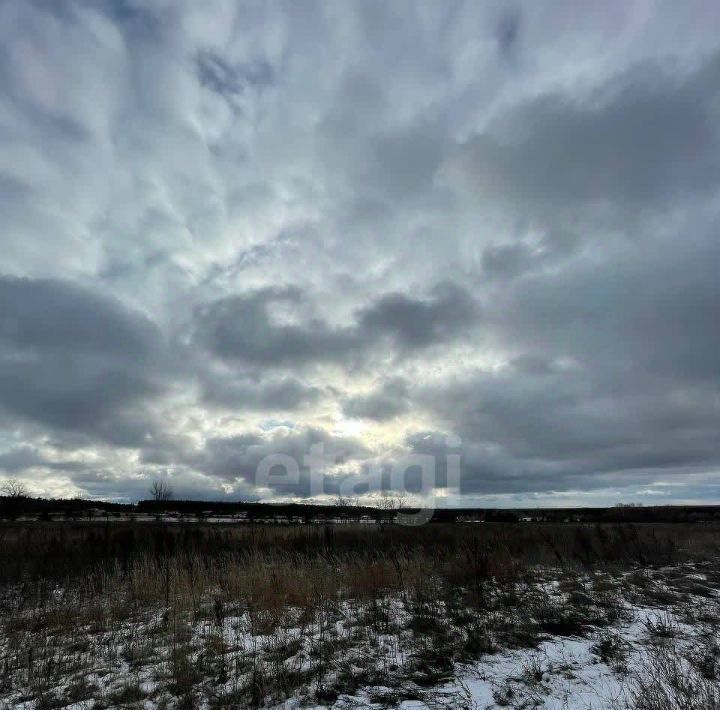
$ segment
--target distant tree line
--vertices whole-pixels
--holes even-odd
[[[134,504],[125,504],[76,498],[70,499],[50,499],[31,496],[25,484],[15,479],[10,479],[0,483],[0,519],[12,520],[22,517],[35,517],[46,520],[58,516],[91,518],[98,515],[123,514],[130,516],[135,514],[159,516],[172,514],[203,519],[210,516],[239,516],[248,522],[259,521],[300,523],[321,522],[386,522],[394,520],[398,510],[413,511],[402,499],[382,499],[377,506],[358,505],[346,499],[336,499],[332,504],[300,503],[278,503],[183,500],[174,500],[172,487],[166,479],[158,479],[151,484],[149,491],[151,498]],[[643,506],[639,504],[619,504],[613,507],[593,508],[493,509],[485,508],[445,508],[435,510],[432,522],[445,523],[516,523],[526,521],[537,523],[558,523],[569,522],[600,523],[707,522],[720,519],[720,506]]]

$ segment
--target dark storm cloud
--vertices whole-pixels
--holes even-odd
[[[310,318],[298,323],[274,322],[271,306],[278,303],[292,304],[303,300],[303,294],[295,289],[279,290],[271,289],[221,299],[199,309],[195,316],[196,340],[222,359],[274,366],[291,364],[297,366],[312,362],[350,362],[383,341],[388,341],[391,347],[400,352],[408,353],[435,345],[445,344],[461,336],[474,326],[479,316],[479,307],[471,295],[461,287],[445,284],[434,288],[429,298],[412,297],[402,293],[389,293],[355,312],[355,319],[352,325],[335,327],[318,318]]]
[[[434,288],[431,299],[417,299],[401,293],[394,293],[383,296],[366,308],[358,313],[358,332],[370,340],[385,336],[390,338],[394,344],[402,350],[410,351],[436,344],[447,343],[467,332],[476,322],[479,316],[479,308],[477,303],[469,293],[461,287],[447,283]]]
[[[679,248],[677,239],[657,239],[650,251],[637,244],[605,259],[601,269],[594,260],[566,271],[531,275],[519,280],[515,289],[500,297],[488,325],[497,341],[521,354],[502,369],[462,376],[421,393],[419,400],[449,422],[464,441],[464,483],[473,491],[510,491],[524,485],[556,491],[570,486],[601,487],[610,481],[649,472],[661,477],[663,471],[720,467],[720,356],[720,337],[716,322],[720,307],[720,289],[713,264],[720,263],[720,246],[715,225],[710,232]]]
[[[351,329],[335,328],[316,318],[301,324],[285,324],[273,322],[270,306],[279,303],[292,303],[301,299],[303,295],[295,289],[280,290],[268,289],[244,295],[228,297],[211,303],[199,310],[196,316],[196,334],[198,340],[220,358],[264,365],[299,364],[311,361],[330,361],[344,358],[355,349],[358,343],[357,336]]]
[[[138,313],[123,307],[120,303],[69,283],[61,281],[0,277],[0,344],[38,351],[44,350],[57,352],[78,350],[109,356],[131,357],[146,362],[158,352],[160,340],[158,331],[149,320]]]
[[[720,177],[720,150],[719,133],[720,59],[716,57],[689,76],[680,76],[654,65],[642,65],[610,80],[602,89],[581,98],[560,94],[544,94],[520,106],[485,133],[471,138],[462,148],[460,161],[466,168],[474,186],[490,198],[505,202],[510,201],[519,209],[547,215],[554,210],[572,210],[590,203],[610,202],[631,209],[647,210],[661,201],[696,191],[706,192],[716,188]]]
[[[599,465],[590,452],[575,459],[563,460],[534,457],[518,457],[492,442],[464,441],[461,447],[448,449],[442,432],[418,432],[407,439],[411,453],[434,457],[435,464],[436,489],[443,489],[448,485],[447,470],[447,454],[459,454],[461,458],[459,495],[516,495],[532,493],[552,494],[565,491],[590,492],[605,489],[624,490],[632,486],[646,486],[655,481],[674,481],[677,486],[687,477],[690,490],[696,483],[698,475],[712,482],[714,462],[705,459],[702,453],[693,457],[681,456],[675,464],[665,456],[639,455],[637,459],[622,454],[623,465]],[[454,485],[456,479],[450,478],[449,485]],[[655,458],[663,458],[659,464]]]
[[[673,387],[668,390],[616,385],[617,390],[593,379],[592,370],[571,373],[560,369],[552,374],[521,374],[516,372],[484,373],[463,379],[428,395],[437,403],[433,409],[454,423],[454,429],[467,445],[480,444],[503,454],[516,463],[539,461],[561,469],[570,464],[573,470],[591,472],[696,464],[704,460],[715,465],[720,461],[720,453],[715,434],[720,423],[720,413],[714,401],[716,395],[694,389]]]
[[[40,424],[99,437],[122,446],[141,441],[149,425],[140,409],[130,412],[128,408],[162,391],[162,381],[157,370],[164,346],[159,331],[146,317],[125,307],[115,300],[63,281],[25,279],[2,277],[0,281],[0,405],[6,412]]]
[[[691,241],[684,242],[676,235],[655,239],[651,248],[638,243],[607,255],[601,268],[592,258],[562,272],[527,277],[499,303],[495,316],[498,330],[507,341],[539,352],[570,357],[626,384],[618,378],[625,372],[641,380],[668,378],[665,382],[714,383],[720,374],[720,331],[717,326],[717,315],[720,310],[720,287],[715,266],[720,258],[717,222],[707,225],[698,225]]]
[[[0,455],[0,470],[11,474],[31,468],[45,463],[45,459],[35,450],[29,447],[19,447],[6,452]]]

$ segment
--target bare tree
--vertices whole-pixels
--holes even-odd
[[[16,479],[8,479],[0,485],[0,492],[4,496],[8,498],[14,499],[27,498],[29,495],[28,489],[24,483]]]
[[[380,493],[379,498],[376,498],[376,507],[382,512],[381,521],[388,522],[397,520],[398,516],[402,515],[402,511],[407,503],[407,493],[403,491],[397,491],[394,496],[391,491],[387,489],[383,489]]]
[[[173,492],[171,487],[167,481],[163,479],[159,479],[154,481],[150,488],[150,494],[155,501],[170,501],[173,497]]]
[[[405,506],[407,499],[407,494],[404,492],[398,492],[393,496],[389,490],[383,489],[380,495],[377,505],[378,508],[385,511],[400,511]]]

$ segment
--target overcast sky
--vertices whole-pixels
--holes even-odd
[[[720,10],[716,0],[503,1],[300,0],[1,0],[0,16],[0,477],[22,479],[34,493],[137,500],[155,477],[167,476],[179,497],[275,499],[308,496],[307,487],[258,487],[254,468],[270,452],[301,458],[314,443],[338,457],[327,471],[328,496],[341,479],[418,452],[446,456],[448,435],[462,457],[461,489],[444,490],[448,504],[507,506],[720,501]]]

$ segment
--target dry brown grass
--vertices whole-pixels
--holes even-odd
[[[214,707],[235,707],[277,701],[300,688],[311,688],[316,700],[365,683],[401,688],[400,671],[379,639],[394,637],[404,646],[405,669],[417,686],[434,684],[448,676],[455,661],[472,659],[503,646],[534,646],[544,633],[581,634],[616,621],[622,612],[619,591],[661,604],[651,567],[677,562],[678,548],[695,549],[692,556],[683,553],[681,563],[718,554],[718,541],[711,542],[704,527],[679,525],[650,527],[561,525],[431,525],[411,531],[400,527],[343,525],[325,529],[314,527],[121,525],[114,526],[41,527],[6,530],[6,542],[0,556],[17,555],[11,567],[3,569],[2,630],[7,643],[0,657],[0,694],[19,683],[47,707],[59,682],[68,680],[78,696],[87,691],[81,674],[126,662],[133,672],[162,659],[160,685],[180,704],[190,708],[200,694]],[[708,586],[669,576],[672,598]],[[114,688],[109,703],[138,694],[136,686]],[[543,576],[560,581],[559,595],[551,595],[538,585]],[[643,569],[627,576],[624,589],[618,582],[621,570]],[[251,649],[244,645],[248,638],[261,639]]]

